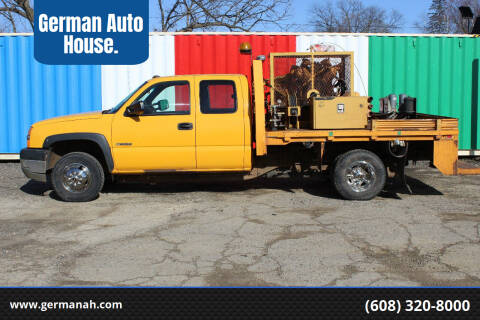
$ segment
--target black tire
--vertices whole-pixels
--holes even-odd
[[[85,202],[93,200],[98,197],[99,193],[102,189],[105,181],[105,175],[102,166],[98,160],[89,154],[81,152],[73,152],[65,155],[57,162],[52,171],[51,176],[52,185],[55,192],[61,200],[69,202]]]
[[[387,175],[385,166],[381,159],[375,154],[369,151],[361,149],[356,149],[345,153],[337,159],[333,171],[333,184],[335,189],[344,199],[351,200],[370,200],[377,196],[383,189],[385,185]]]
[[[334,169],[336,166],[336,164],[338,161],[344,154],[338,154],[334,159],[328,166],[327,171],[328,169],[327,176],[329,181],[333,183],[334,179]]]

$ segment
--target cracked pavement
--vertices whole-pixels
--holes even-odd
[[[337,197],[327,181],[277,178],[258,180],[239,185],[228,183],[147,185],[123,184],[111,186],[95,201],[88,203],[64,203],[56,200],[44,184],[28,181],[22,174],[18,163],[0,163],[0,286],[279,286],[480,286],[480,177],[447,177],[430,168],[407,169],[408,181],[414,192],[411,196],[401,188],[391,186],[376,199],[366,202],[344,201]]]

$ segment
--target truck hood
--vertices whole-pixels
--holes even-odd
[[[47,125],[61,122],[72,121],[81,120],[94,119],[98,119],[102,117],[102,112],[100,111],[95,111],[97,112],[92,112],[76,114],[64,116],[57,117],[37,122],[33,125],[38,126]]]

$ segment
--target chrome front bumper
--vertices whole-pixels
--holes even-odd
[[[47,182],[47,174],[46,176],[47,168],[47,162],[49,151],[42,149],[33,149],[28,148],[21,150],[20,157],[21,168],[26,177],[36,181]]]

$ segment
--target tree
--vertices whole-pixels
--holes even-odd
[[[9,21],[14,32],[16,32],[15,14],[16,15],[27,20],[33,31],[34,25],[34,12],[29,0],[1,0],[0,7],[0,12],[1,16],[5,18]]]
[[[0,13],[0,17],[2,17],[6,20],[5,21],[0,29],[1,32],[5,32],[9,29],[11,29],[15,34],[17,31],[16,22],[14,17],[11,11],[1,11]],[[6,5],[6,1],[5,0],[1,0],[1,4],[5,6]],[[10,28],[8,27],[9,25],[10,27]]]
[[[162,0],[158,0],[160,15],[160,27],[155,29],[159,31],[171,31],[190,32],[196,30],[206,31],[211,30],[246,31],[251,31],[259,27],[271,24],[276,25],[286,19],[291,0],[176,0],[170,1]]]
[[[423,16],[421,21],[416,24],[417,28],[423,32],[428,33],[449,33],[454,34],[458,33],[461,34],[470,33],[473,23],[470,23],[470,30],[468,30],[468,24],[462,17],[458,8],[461,6],[467,6],[471,7],[475,17],[480,16],[480,0],[453,0],[445,1],[433,0],[429,12]],[[442,2],[441,6],[438,5],[438,2]],[[434,13],[433,16],[430,14]],[[444,17],[442,21],[442,16]]]
[[[323,32],[336,32],[359,33],[390,33],[399,29],[403,22],[403,17],[398,11],[392,10],[388,13],[385,9],[374,6],[364,6],[360,0],[338,0],[335,4],[328,2],[324,4],[314,6],[311,23],[314,24],[316,31]]]
[[[463,6],[470,6],[474,14],[474,18],[480,15],[480,0],[452,0],[448,2],[447,9],[447,13],[449,28],[449,33],[459,33],[461,34],[470,33],[472,26],[473,28],[473,23],[470,23],[470,30],[468,30],[468,24],[462,17],[458,8],[458,7]]]
[[[447,4],[445,0],[433,0],[430,7],[428,14],[428,20],[426,26],[426,31],[429,33],[440,34],[449,33],[449,22],[447,12]]]

